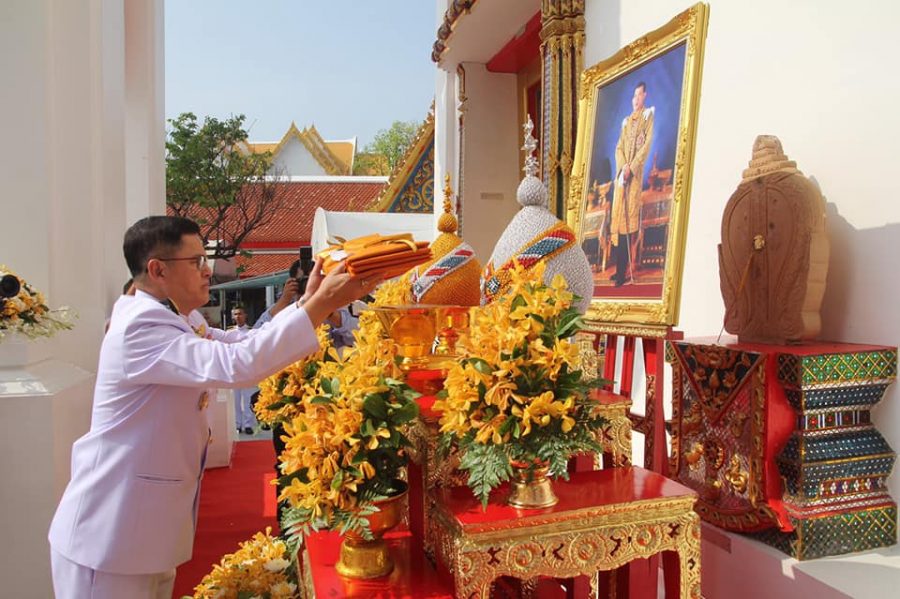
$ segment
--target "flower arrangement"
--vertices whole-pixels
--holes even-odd
[[[298,405],[303,397],[313,392],[312,384],[324,364],[338,362],[339,358],[333,346],[329,333],[330,327],[326,324],[322,324],[316,330],[319,346],[319,350],[262,381],[259,385],[259,396],[253,408],[258,422],[271,426],[289,421],[298,414]]]
[[[351,531],[366,539],[372,538],[366,517],[379,510],[372,502],[401,493],[406,485],[399,480],[400,471],[408,459],[405,450],[410,444],[404,429],[418,414],[417,393],[395,377],[398,373],[394,345],[385,335],[376,315],[366,312],[361,315],[355,346],[346,350],[342,358],[321,363],[315,377],[303,385],[293,418],[284,424],[286,446],[279,458],[284,488],[278,499],[289,501],[290,507],[282,524],[291,536],[311,530],[338,529],[343,533]],[[376,294],[376,303],[384,301],[390,289]]]
[[[463,348],[465,357],[451,366],[442,393],[433,408],[440,413],[440,452],[446,455],[452,445],[457,445],[461,457],[459,469],[468,472],[468,485],[485,506],[491,490],[511,478],[513,465],[522,465],[530,476],[537,468],[549,468],[549,476],[567,476],[567,461],[576,453],[603,451],[594,433],[607,422],[597,411],[597,404],[587,396],[590,389],[608,383],[601,379],[588,380],[583,377],[578,347],[568,339],[583,327],[580,315],[573,305],[574,297],[560,274],[548,286],[543,283],[544,265],[539,263],[528,270],[518,264],[510,271],[511,279],[508,293],[474,312],[468,338]]]
[[[404,275],[381,283],[374,293],[374,300],[373,305],[380,306],[395,306],[411,304],[414,301],[411,292],[409,279],[409,275]]]
[[[261,599],[291,599],[297,596],[296,571],[289,560],[285,542],[271,536],[271,528],[267,527],[265,531],[256,533],[250,540],[240,543],[238,551],[224,556],[194,589],[194,599],[238,599],[255,597]]]
[[[0,341],[9,332],[15,332],[32,339],[40,337],[50,337],[61,330],[68,330],[74,327],[72,321],[73,315],[67,307],[62,307],[56,310],[50,310],[42,293],[36,290],[28,283],[4,265],[0,264],[0,324]]]

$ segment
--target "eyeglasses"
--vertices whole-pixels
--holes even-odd
[[[208,266],[209,262],[206,255],[198,255],[194,256],[177,258],[156,258],[156,259],[164,262],[175,261],[192,261],[195,267],[199,270],[201,270]]]

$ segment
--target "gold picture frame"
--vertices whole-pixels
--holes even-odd
[[[581,78],[577,135],[566,218],[589,257],[594,275],[594,292],[585,320],[592,331],[662,337],[678,320],[702,66],[709,11],[708,5],[699,2],[656,30],[628,44],[611,57],[585,70]]]

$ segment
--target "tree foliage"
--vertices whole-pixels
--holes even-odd
[[[354,167],[354,174],[364,174],[389,175],[403,158],[415,139],[420,124],[414,121],[405,122],[401,121],[395,121],[390,128],[378,131],[371,142],[365,146],[362,153],[357,154]]]
[[[276,192],[276,178],[267,177],[272,165],[271,152],[257,153],[243,151],[239,145],[249,137],[244,127],[245,115],[238,115],[222,120],[206,116],[201,124],[193,113],[183,113],[176,118],[168,120],[170,128],[166,143],[166,199],[170,214],[191,218],[199,224],[204,245],[213,245],[214,258],[230,258],[237,254],[241,244],[252,231],[270,222],[281,208],[283,203]]]

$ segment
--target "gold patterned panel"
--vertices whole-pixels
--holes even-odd
[[[434,141],[434,104],[431,108],[404,156],[395,166],[389,177],[387,185],[379,195],[365,210],[369,212],[386,212],[399,200],[400,212],[428,212],[433,209]],[[424,155],[427,167],[415,170]]]
[[[711,359],[721,357],[721,347],[674,342],[670,347],[673,353],[670,363],[673,369],[673,413],[672,448],[670,463],[672,476],[681,483],[696,490],[700,496],[695,508],[702,519],[727,530],[750,531],[779,524],[779,518],[769,505],[765,487],[766,399],[766,379],[765,358],[753,353],[743,363],[748,369],[741,377],[740,391],[736,391],[724,411],[710,410],[698,389],[710,386],[710,369],[697,366],[710,363],[705,359],[691,362],[684,359],[685,352],[712,352],[706,357]],[[733,366],[738,360],[716,361],[717,366]]]
[[[577,120],[579,75],[583,69],[584,28],[584,0],[542,0],[541,54],[544,65],[543,92],[546,97],[544,101],[544,110],[550,113],[543,115],[543,122],[550,126],[541,130],[541,140],[544,145],[542,156],[547,158],[543,165],[543,179],[548,185],[550,209],[561,218],[565,218],[566,205],[565,196],[570,186],[570,177],[575,149],[575,137]]]

